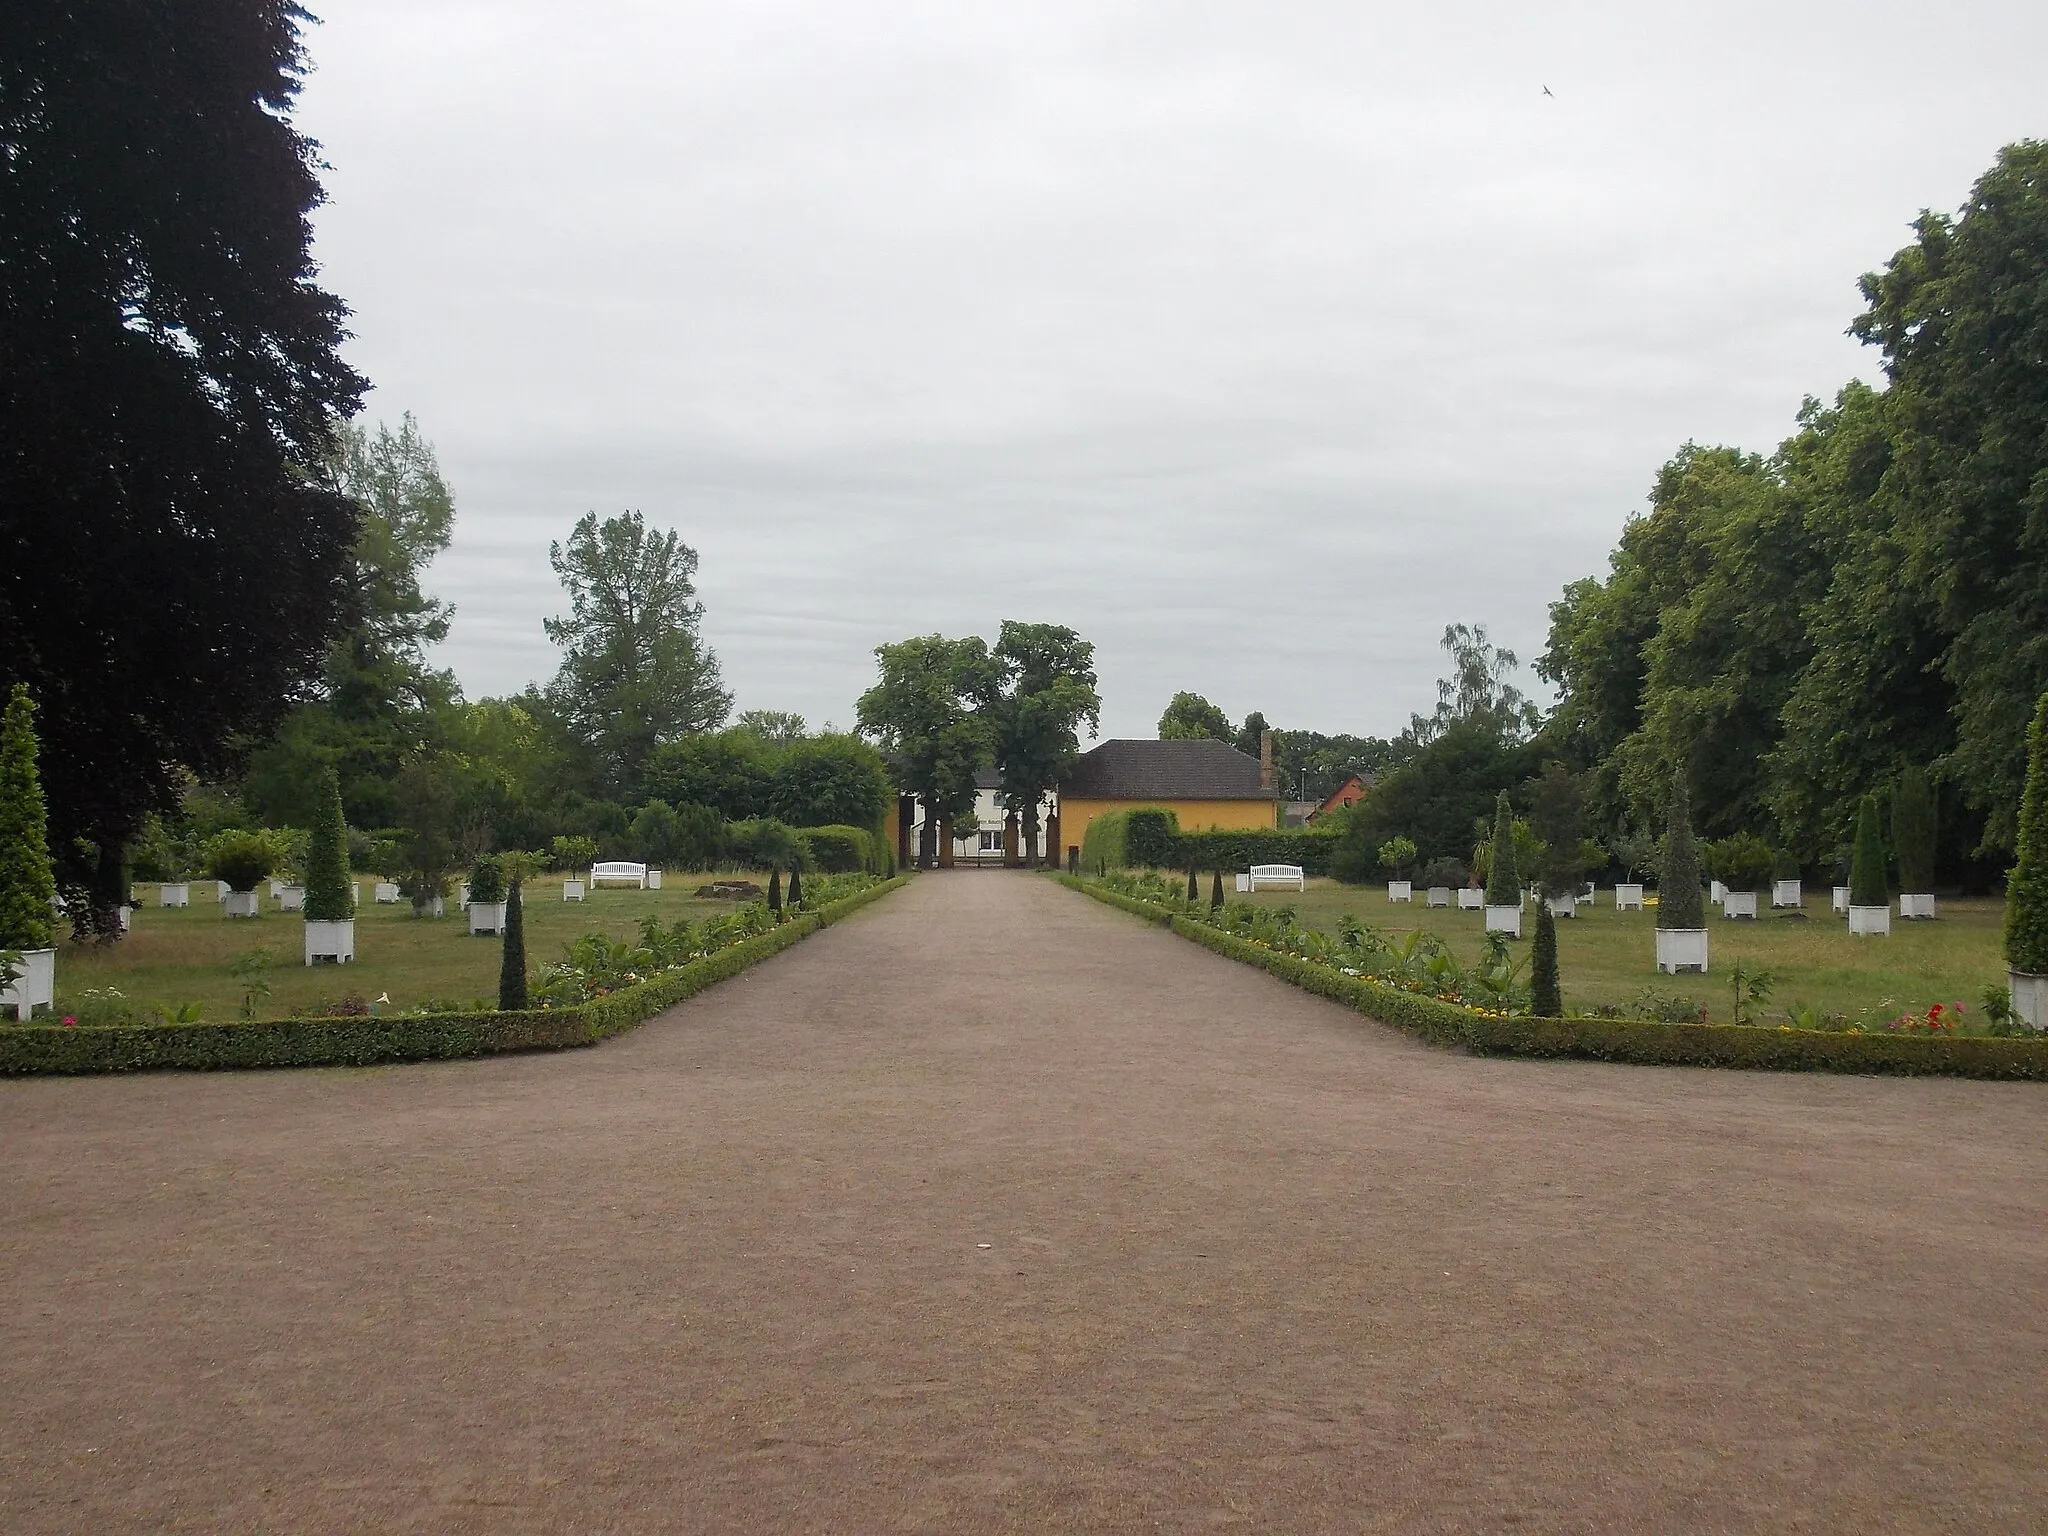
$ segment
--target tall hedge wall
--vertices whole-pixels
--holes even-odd
[[[1249,829],[1186,832],[1180,829],[1176,813],[1167,808],[1144,807],[1104,814],[1091,821],[1082,841],[1083,870],[1144,868],[1242,871],[1255,864],[1279,863],[1300,865],[1308,875],[1328,875],[1337,833],[1302,829]]]

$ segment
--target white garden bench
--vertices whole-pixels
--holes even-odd
[[[640,889],[646,889],[648,872],[646,864],[621,861],[614,861],[595,864],[591,870],[590,883],[593,889],[607,882],[623,884],[629,883]]]
[[[1305,890],[1305,873],[1301,866],[1279,864],[1253,865],[1249,871],[1250,890],[1256,891],[1260,886],[1289,886],[1298,890]]]

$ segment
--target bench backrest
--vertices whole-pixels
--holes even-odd
[[[1280,879],[1304,879],[1303,867],[1281,864],[1253,865],[1249,872],[1255,878]]]
[[[596,864],[593,868],[593,877],[640,877],[646,875],[647,867],[643,864],[618,861]]]

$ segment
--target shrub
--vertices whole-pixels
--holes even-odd
[[[235,892],[248,893],[278,869],[283,859],[283,850],[276,839],[268,833],[230,829],[216,834],[206,845],[206,867],[212,877],[223,881]]]
[[[1561,1018],[1563,1013],[1558,967],[1556,922],[1547,902],[1543,902],[1538,908],[1531,960],[1531,1013],[1538,1018]]]
[[[1769,885],[1776,865],[1776,856],[1768,844],[1753,833],[1741,832],[1710,845],[1709,858],[1716,876],[1733,892],[1757,892]]]
[[[2028,763],[2017,834],[2018,860],[2008,879],[2005,936],[2006,961],[2010,969],[2031,974],[2048,973],[2048,694],[2043,694],[2027,734]]]
[[[1424,865],[1418,877],[1425,887],[1455,887],[1464,885],[1469,873],[1466,865],[1455,858],[1438,858]]]
[[[522,879],[516,871],[507,886],[505,920],[503,926],[498,1006],[502,1011],[524,1010],[528,1004],[527,971],[523,931]]]
[[[1674,780],[1669,807],[1669,821],[1660,864],[1657,927],[1668,930],[1696,930],[1704,927],[1704,904],[1698,852],[1690,824],[1688,795],[1681,776]]]
[[[1934,888],[1937,835],[1937,801],[1932,781],[1924,768],[1910,767],[1902,771],[1893,791],[1892,832],[1901,890],[1911,894],[1930,894]]]
[[[331,767],[324,771],[306,853],[304,916],[309,921],[339,922],[353,918],[354,908],[347,855],[347,837],[337,772]]]
[[[1858,814],[1851,868],[1851,905],[1868,908],[1889,906],[1890,895],[1886,877],[1884,853],[1879,826],[1879,807],[1876,795],[1866,794],[1862,799]]]
[[[1417,848],[1413,841],[1404,836],[1396,836],[1381,845],[1377,850],[1380,862],[1391,874],[1395,880],[1405,879],[1409,868],[1417,856]]]
[[[728,830],[729,849],[732,855],[750,867],[778,872],[793,868],[808,855],[803,839],[795,830],[775,818],[762,818],[752,821],[732,823]]]
[[[496,856],[487,855],[477,860],[468,883],[471,903],[488,906],[506,901],[506,885],[502,863]]]
[[[1485,898],[1487,905],[1496,907],[1517,906],[1521,900],[1521,888],[1513,836],[1511,809],[1506,792],[1501,791],[1497,800],[1494,826],[1489,851]]]
[[[52,906],[56,888],[47,844],[47,813],[38,770],[33,703],[25,684],[15,683],[0,724],[0,952],[48,949],[52,942]]]
[[[873,837],[861,827],[848,825],[797,828],[797,836],[807,849],[809,866],[826,873],[854,873],[869,869],[874,864]]]
[[[553,837],[550,848],[550,865],[555,870],[564,872],[587,871],[599,858],[599,846],[595,840],[587,836],[574,835]]]

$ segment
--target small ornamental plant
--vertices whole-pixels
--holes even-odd
[[[502,864],[497,856],[486,855],[478,859],[470,877],[469,890],[471,903],[484,906],[494,906],[506,901],[506,885]]]
[[[2006,963],[2012,971],[2032,975],[2048,974],[2048,694],[2042,695],[2028,733],[2028,764],[2018,827],[2017,862],[2008,877],[2005,934]]]
[[[51,948],[55,886],[47,842],[47,814],[37,766],[37,744],[33,726],[34,706],[25,685],[16,683],[0,723],[0,951],[17,952]]]
[[[1418,851],[1415,842],[1404,836],[1397,836],[1382,844],[1377,851],[1379,859],[1394,880],[1399,881],[1407,878],[1408,870],[1417,856]]]
[[[1885,1027],[1892,1032],[1940,1035],[1954,1033],[1963,1025],[1965,1009],[1960,1001],[1948,1004],[1934,1003],[1925,1014],[1907,1014],[1890,1021]]]
[[[1531,958],[1531,1015],[1541,1018],[1562,1018],[1563,1012],[1558,966],[1556,922],[1546,901],[1539,904]]]
[[[1519,906],[1521,900],[1521,883],[1517,863],[1511,811],[1507,795],[1504,791],[1498,796],[1495,821],[1490,847],[1485,892],[1486,905],[1493,907]]]
[[[336,771],[331,768],[325,770],[307,846],[304,909],[307,921],[337,922],[350,920],[354,914],[347,856],[347,834]]]
[[[274,874],[283,861],[283,852],[275,839],[263,833],[230,828],[218,834],[207,843],[206,854],[208,872],[212,877],[225,882],[232,891],[244,894],[254,891],[259,883]]]
[[[1850,883],[1850,905],[1856,907],[1868,908],[1889,907],[1890,895],[1886,876],[1883,846],[1879,826],[1879,807],[1876,795],[1865,795],[1860,803],[1853,852]]]
[[[1657,927],[1671,931],[1699,930],[1705,926],[1698,848],[1691,829],[1687,793],[1682,779],[1674,782],[1669,809],[1668,826],[1661,860]]]
[[[1937,802],[1933,784],[1924,768],[1912,767],[1903,771],[1894,787],[1892,799],[1892,831],[1901,891],[1910,894],[1925,894],[1933,892],[1937,834]]]

